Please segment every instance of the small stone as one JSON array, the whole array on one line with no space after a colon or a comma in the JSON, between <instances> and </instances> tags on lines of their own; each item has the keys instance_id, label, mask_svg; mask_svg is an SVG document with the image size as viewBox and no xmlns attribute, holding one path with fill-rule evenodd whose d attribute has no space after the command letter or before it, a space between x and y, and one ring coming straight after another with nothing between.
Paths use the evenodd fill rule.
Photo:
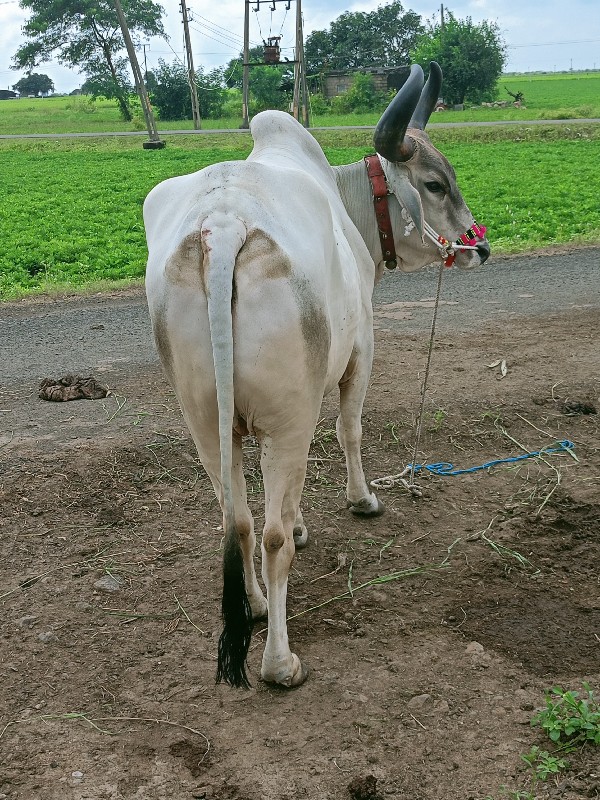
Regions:
<instances>
[{"instance_id":1,"label":"small stone","mask_svg":"<svg viewBox=\"0 0 600 800\"><path fill-rule=\"evenodd\" d=\"M17 624L21 627L26 627L30 628L37 622L38 618L36 615L26 615L19 619Z\"/></svg>"},{"instance_id":2,"label":"small stone","mask_svg":"<svg viewBox=\"0 0 600 800\"><path fill-rule=\"evenodd\" d=\"M443 699L437 700L434 704L434 711L441 714L449 712L449 705L447 701Z\"/></svg>"},{"instance_id":3,"label":"small stone","mask_svg":"<svg viewBox=\"0 0 600 800\"><path fill-rule=\"evenodd\" d=\"M387 602L389 596L385 592L376 590L371 590L371 598L376 602L382 604Z\"/></svg>"},{"instance_id":4,"label":"small stone","mask_svg":"<svg viewBox=\"0 0 600 800\"><path fill-rule=\"evenodd\" d=\"M83 772L79 771L75 771L71 773L71 777L76 780L82 780L84 776Z\"/></svg>"},{"instance_id":5,"label":"small stone","mask_svg":"<svg viewBox=\"0 0 600 800\"><path fill-rule=\"evenodd\" d=\"M412 710L421 709L428 705L431 700L431 695L426 693L419 695L415 696L409 700L406 707Z\"/></svg>"},{"instance_id":6,"label":"small stone","mask_svg":"<svg viewBox=\"0 0 600 800\"><path fill-rule=\"evenodd\" d=\"M39 641L45 644L50 642L56 639L56 635L51 631L46 631L48 632L43 632L39 633L37 637Z\"/></svg>"},{"instance_id":7,"label":"small stone","mask_svg":"<svg viewBox=\"0 0 600 800\"><path fill-rule=\"evenodd\" d=\"M94 588L100 591L109 592L116 592L123 588L126 584L125 579L119 576L105 575L94 583Z\"/></svg>"},{"instance_id":8,"label":"small stone","mask_svg":"<svg viewBox=\"0 0 600 800\"><path fill-rule=\"evenodd\" d=\"M473 641L468 644L465 650L466 654L480 654L484 652L484 647L479 642Z\"/></svg>"}]
</instances>

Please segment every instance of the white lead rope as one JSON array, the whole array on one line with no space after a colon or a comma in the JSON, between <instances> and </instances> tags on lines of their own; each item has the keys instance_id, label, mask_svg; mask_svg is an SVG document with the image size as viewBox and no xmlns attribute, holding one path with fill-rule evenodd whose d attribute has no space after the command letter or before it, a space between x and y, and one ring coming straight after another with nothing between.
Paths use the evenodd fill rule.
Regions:
<instances>
[{"instance_id":1,"label":"white lead rope","mask_svg":"<svg viewBox=\"0 0 600 800\"><path fill-rule=\"evenodd\" d=\"M422 491L415 481L416 462L421 436L427 385L431 362L444 267L452 264L456 251L471 250L477 250L477 245L469 245L459 241L452 243L440 235L424 220L423 225L423 232L439 249L442 262L440 266L430 336L426 367L421 390L421 399L414 445L412 462L400 473L379 478L370 482L370 487L384 489L391 488L397 484L401 484L415 496L422 497ZM486 229L474 223L475 235L482 239ZM410 471L410 478L405 477Z\"/></svg>"},{"instance_id":2,"label":"white lead rope","mask_svg":"<svg viewBox=\"0 0 600 800\"><path fill-rule=\"evenodd\" d=\"M436 232L425 220L423 226L424 234L439 248L442 261L439 272L437 286L426 366L421 391L421 399L414 445L412 462L400 473L383 477L370 482L371 487L383 489L392 488L395 484L400 484L415 496L422 497L422 491L415 481L415 470L422 429L426 391L430 369L441 289L443 272L447 259L455 254L454 245ZM456 242L456 247L460 250L477 250L477 245L467 245ZM410 478L405 477L410 471Z\"/></svg>"}]
</instances>

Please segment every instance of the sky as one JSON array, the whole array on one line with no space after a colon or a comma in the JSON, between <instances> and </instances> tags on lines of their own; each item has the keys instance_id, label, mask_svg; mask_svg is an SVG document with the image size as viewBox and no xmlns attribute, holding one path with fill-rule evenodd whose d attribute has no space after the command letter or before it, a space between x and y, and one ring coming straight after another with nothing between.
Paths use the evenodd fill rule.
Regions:
<instances>
[{"instance_id":1,"label":"sky","mask_svg":"<svg viewBox=\"0 0 600 800\"><path fill-rule=\"evenodd\" d=\"M456 0L445 6L459 18L471 17L476 23L485 19L497 22L508 49L507 72L558 71L600 68L600 0ZM243 41L244 3L240 0L225 0L209 3L204 0L188 0L193 55L196 68L202 65L206 70L223 65L241 52ZM26 73L10 69L12 56L23 41L21 28L28 16L16 0L0 0L0 88L9 88ZM292 58L296 9L296 1L286 13L284 0L278 0L272 13L268 3L263 2L258 13L250 12L250 41L256 45L269 35L282 35L281 44L283 55ZM386 0L302 0L305 38L312 30L323 30L344 11L372 11ZM165 10L164 24L170 40L151 39L146 50L148 71L157 66L159 58L169 62L183 58L183 35L178 0L163 0L162 5ZM49 75L54 82L56 93L67 93L80 86L85 77L52 61L34 70ZM426 21L440 14L440 5L424 0L404 0L403 7L417 12ZM138 54L143 67L143 53Z\"/></svg>"}]
</instances>

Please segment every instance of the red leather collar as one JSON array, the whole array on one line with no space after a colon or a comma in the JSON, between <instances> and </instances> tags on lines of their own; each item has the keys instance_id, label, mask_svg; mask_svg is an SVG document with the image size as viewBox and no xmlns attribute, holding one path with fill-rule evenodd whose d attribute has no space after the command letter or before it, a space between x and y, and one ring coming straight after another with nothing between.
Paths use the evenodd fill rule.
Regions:
<instances>
[{"instance_id":1,"label":"red leather collar","mask_svg":"<svg viewBox=\"0 0 600 800\"><path fill-rule=\"evenodd\" d=\"M397 266L397 259L391 222L389 214L388 199L389 192L384 172L378 154L365 156L364 160L372 189L374 206L377 222L379 235L385 266L391 270Z\"/></svg>"}]
</instances>

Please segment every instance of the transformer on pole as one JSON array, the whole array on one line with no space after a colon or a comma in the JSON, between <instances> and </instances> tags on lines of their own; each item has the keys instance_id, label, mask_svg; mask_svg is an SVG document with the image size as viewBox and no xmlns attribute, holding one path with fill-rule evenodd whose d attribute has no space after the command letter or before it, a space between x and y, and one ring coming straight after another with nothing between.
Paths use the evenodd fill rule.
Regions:
<instances>
[{"instance_id":1,"label":"transformer on pole","mask_svg":"<svg viewBox=\"0 0 600 800\"><path fill-rule=\"evenodd\" d=\"M263 40L264 48L264 61L250 63L249 28L250 5L254 6L253 10L259 12L261 4L267 3L273 12L278 2L285 3L286 11L290 9L292 1L296 2L295 57L292 61L286 59L285 64L294 65L294 82L292 112L294 117L301 122L305 127L309 127L308 93L305 70L301 0L245 0L243 66L243 104L242 113L243 119L240 127L246 130L249 126L249 95L250 67L264 65L280 65L280 54L279 41L282 36L269 36L267 42Z\"/></svg>"}]
</instances>

